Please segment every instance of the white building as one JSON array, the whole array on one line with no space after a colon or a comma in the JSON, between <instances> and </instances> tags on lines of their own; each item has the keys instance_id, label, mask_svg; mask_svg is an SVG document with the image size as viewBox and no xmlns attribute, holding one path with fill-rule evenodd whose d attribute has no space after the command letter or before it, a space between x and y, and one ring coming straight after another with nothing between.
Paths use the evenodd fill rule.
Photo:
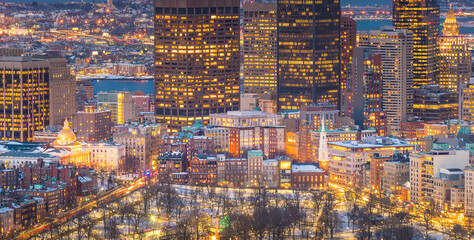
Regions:
<instances>
[{"instance_id":1,"label":"white building","mask_svg":"<svg viewBox=\"0 0 474 240\"><path fill-rule=\"evenodd\" d=\"M362 173L363 168L368 161L369 157L378 154L381 156L391 156L395 151L402 152L414 151L414 146L404 141L395 138L383 137L376 137L372 136L363 141L348 141L330 142L328 143L329 153L329 182L346 186L353 186L355 183L355 178L358 178Z\"/></svg>"},{"instance_id":2,"label":"white building","mask_svg":"<svg viewBox=\"0 0 474 240\"><path fill-rule=\"evenodd\" d=\"M464 203L465 209L465 215L468 216L474 217L474 167L472 166L468 166L464 169L465 175L465 199Z\"/></svg>"},{"instance_id":3,"label":"white building","mask_svg":"<svg viewBox=\"0 0 474 240\"><path fill-rule=\"evenodd\" d=\"M263 169L262 171L263 173L263 177L264 185L269 188L278 188L279 186L279 172L278 161L275 159L270 159L266 160L263 160L262 165Z\"/></svg>"},{"instance_id":4,"label":"white building","mask_svg":"<svg viewBox=\"0 0 474 240\"><path fill-rule=\"evenodd\" d=\"M400 132L400 122L405 121L413 114L413 35L411 31L404 29L396 29L391 26L384 26L379 30L364 31L359 34L359 43L360 47L365 47L375 54L381 55L382 59L383 85L383 109L386 113L388 127L389 133L396 134Z\"/></svg>"},{"instance_id":5,"label":"white building","mask_svg":"<svg viewBox=\"0 0 474 240\"><path fill-rule=\"evenodd\" d=\"M469 165L469 151L467 150L439 149L441 150L434 149L429 152L421 152L410 155L410 202L415 204L423 202L429 202L434 201L434 193L435 189L434 182L436 178L440 178L440 173L441 169L456 169L454 168L463 169Z\"/></svg>"},{"instance_id":6,"label":"white building","mask_svg":"<svg viewBox=\"0 0 474 240\"><path fill-rule=\"evenodd\" d=\"M102 171L110 171L123 170L122 168L125 161L126 152L125 149L125 145L113 143L114 142L107 142L103 143L90 143L84 146L85 148L90 150L91 154L91 165L95 170Z\"/></svg>"},{"instance_id":7,"label":"white building","mask_svg":"<svg viewBox=\"0 0 474 240\"><path fill-rule=\"evenodd\" d=\"M27 164L36 164L39 159L43 159L43 162L47 163L54 162L61 162L61 157L50 154L40 153L34 153L16 152L12 151L10 152L6 152L2 154L0 154L0 163L4 163L6 168L19 168Z\"/></svg>"}]
</instances>

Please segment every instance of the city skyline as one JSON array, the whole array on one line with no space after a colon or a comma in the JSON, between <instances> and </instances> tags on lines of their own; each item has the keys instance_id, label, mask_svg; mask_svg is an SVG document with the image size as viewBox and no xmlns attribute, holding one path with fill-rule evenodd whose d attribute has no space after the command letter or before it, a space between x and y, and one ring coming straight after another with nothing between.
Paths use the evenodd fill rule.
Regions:
<instances>
[{"instance_id":1,"label":"city skyline","mask_svg":"<svg viewBox=\"0 0 474 240\"><path fill-rule=\"evenodd\" d=\"M0 87L0 239L210 239L405 239L472 239L474 235L474 77L472 70L474 43L474 4L466 0L400 0L373 2L364 1L316 0L241 1L237 0L120 0L51 2L47 0L22 3L0 2Z\"/></svg>"}]
</instances>

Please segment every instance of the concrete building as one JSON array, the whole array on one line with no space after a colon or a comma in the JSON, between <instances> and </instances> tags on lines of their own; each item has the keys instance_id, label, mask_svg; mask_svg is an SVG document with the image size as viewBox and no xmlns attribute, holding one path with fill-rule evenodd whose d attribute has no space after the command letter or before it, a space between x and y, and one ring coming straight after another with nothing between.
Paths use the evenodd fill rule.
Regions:
<instances>
[{"instance_id":1,"label":"concrete building","mask_svg":"<svg viewBox=\"0 0 474 240\"><path fill-rule=\"evenodd\" d=\"M459 119L462 120L470 122L474 122L474 84L470 83L466 84L461 85L459 93L459 100L458 111Z\"/></svg>"},{"instance_id":2,"label":"concrete building","mask_svg":"<svg viewBox=\"0 0 474 240\"><path fill-rule=\"evenodd\" d=\"M340 48L341 76L341 80L340 78L341 86L341 115L344 116L353 117L349 102L351 102L351 96L350 91L346 91L348 87L348 80L349 66L353 61L354 51L357 45L357 29L356 22L354 19L347 17L341 17L340 28Z\"/></svg>"},{"instance_id":3,"label":"concrete building","mask_svg":"<svg viewBox=\"0 0 474 240\"><path fill-rule=\"evenodd\" d=\"M438 62L439 66L439 84L452 90L453 92L458 93L460 90L461 85L469 83L469 80L471 76L471 67L472 61L471 56L471 52L468 48L468 43L466 37L467 36L459 35L459 27L452 7L450 7L448 14L444 23L443 24L443 28L442 35L438 38L439 58Z\"/></svg>"},{"instance_id":4,"label":"concrete building","mask_svg":"<svg viewBox=\"0 0 474 240\"><path fill-rule=\"evenodd\" d=\"M473 217L474 217L474 168L471 164L471 166L467 166L464 168L465 178L465 185L464 183L465 189L465 201L464 199L465 210L464 212L466 216Z\"/></svg>"},{"instance_id":5,"label":"concrete building","mask_svg":"<svg viewBox=\"0 0 474 240\"><path fill-rule=\"evenodd\" d=\"M7 152L0 154L0 163L4 164L6 168L19 168L27 164L33 164L37 163L38 159L42 159L46 163L57 162L61 162L61 157L50 154L40 153L32 153L18 152L10 151L12 152Z\"/></svg>"},{"instance_id":6,"label":"concrete building","mask_svg":"<svg viewBox=\"0 0 474 240\"><path fill-rule=\"evenodd\" d=\"M73 128L76 133L78 138L82 141L90 142L94 142L104 140L109 140L112 122L112 112L109 110L99 110L92 106L86 106L83 111L79 111L74 115L73 122Z\"/></svg>"},{"instance_id":7,"label":"concrete building","mask_svg":"<svg viewBox=\"0 0 474 240\"><path fill-rule=\"evenodd\" d=\"M0 111L4 114L0 123L0 139L4 140L33 141L33 132L41 130L50 124L50 62L43 60L37 60L30 57L14 57L2 56L0 59L0 75L3 82L3 90L0 95Z\"/></svg>"},{"instance_id":8,"label":"concrete building","mask_svg":"<svg viewBox=\"0 0 474 240\"><path fill-rule=\"evenodd\" d=\"M434 191L435 189L434 182L436 178L440 178L441 169L463 169L469 165L469 150L441 149L434 149L429 152L421 152L415 153L410 156L410 203L417 204L424 202L429 202L434 201Z\"/></svg>"},{"instance_id":9,"label":"concrete building","mask_svg":"<svg viewBox=\"0 0 474 240\"><path fill-rule=\"evenodd\" d=\"M99 92L97 95L97 107L99 111L111 111L111 122L114 124L123 124L127 121L134 120L135 118L135 111L134 111L132 95L130 92Z\"/></svg>"},{"instance_id":10,"label":"concrete building","mask_svg":"<svg viewBox=\"0 0 474 240\"><path fill-rule=\"evenodd\" d=\"M243 4L243 35L244 39L243 44L243 64L244 92L258 94L276 92L277 82L277 3L247 2Z\"/></svg>"},{"instance_id":11,"label":"concrete building","mask_svg":"<svg viewBox=\"0 0 474 240\"><path fill-rule=\"evenodd\" d=\"M382 183L382 191L384 195L395 199L400 202L410 201L403 197L403 186L409 182L410 176L410 165L409 158L402 154L393 154L390 160L384 162L383 166Z\"/></svg>"},{"instance_id":12,"label":"concrete building","mask_svg":"<svg viewBox=\"0 0 474 240\"><path fill-rule=\"evenodd\" d=\"M324 115L326 130L332 130L336 128L337 120L340 111L336 109L336 105L328 104L314 104L310 105L301 106L301 109L299 113L300 116L300 120L298 128L300 137L299 142L300 147L298 151L298 156L300 161L310 163L314 162L314 159L311 159L311 135L310 131L319 131L322 124L322 120Z\"/></svg>"},{"instance_id":13,"label":"concrete building","mask_svg":"<svg viewBox=\"0 0 474 240\"><path fill-rule=\"evenodd\" d=\"M440 15L440 8L436 0L420 0L414 1L398 0L394 0L392 4L393 8L392 15L392 20L393 24L397 29L413 31L413 39L415 39L413 49L413 79L414 87L417 88L426 85L436 84L438 77L437 38L439 37Z\"/></svg>"},{"instance_id":14,"label":"concrete building","mask_svg":"<svg viewBox=\"0 0 474 240\"><path fill-rule=\"evenodd\" d=\"M242 187L247 185L248 175L248 160L245 158L226 158L225 155L219 154L221 155L217 155L217 183L219 186L238 187Z\"/></svg>"},{"instance_id":15,"label":"concrete building","mask_svg":"<svg viewBox=\"0 0 474 240\"><path fill-rule=\"evenodd\" d=\"M291 173L292 179L291 184L294 189L308 190L321 189L325 189L327 186L327 181L325 171L317 166L316 164L312 163L301 163L297 164L292 164L292 169Z\"/></svg>"},{"instance_id":16,"label":"concrete building","mask_svg":"<svg viewBox=\"0 0 474 240\"><path fill-rule=\"evenodd\" d=\"M230 129L226 127L215 127L211 126L210 128L209 126L205 128L204 132L205 136L214 139L215 145L215 149L217 153L224 153L229 152L229 137Z\"/></svg>"},{"instance_id":17,"label":"concrete building","mask_svg":"<svg viewBox=\"0 0 474 240\"><path fill-rule=\"evenodd\" d=\"M7 236L8 236L13 233L15 229L14 214L14 209L7 207L0 207L0 236L7 238Z\"/></svg>"},{"instance_id":18,"label":"concrete building","mask_svg":"<svg viewBox=\"0 0 474 240\"><path fill-rule=\"evenodd\" d=\"M284 151L285 130L281 123L281 117L275 114L265 113L258 111L231 111L224 114L210 114L210 125L220 128L227 128L229 132L225 131L218 132L222 129L212 130L206 130L206 136L216 138L216 146L228 147L228 152L234 157L239 157L247 155L245 151L252 150L262 150L264 155L268 158L275 157L280 152ZM229 135L219 136L221 133Z\"/></svg>"},{"instance_id":19,"label":"concrete building","mask_svg":"<svg viewBox=\"0 0 474 240\"><path fill-rule=\"evenodd\" d=\"M104 171L108 172L115 171L124 171L126 153L125 145L118 144L111 142L93 142L83 146L91 152L91 167L98 171Z\"/></svg>"},{"instance_id":20,"label":"concrete building","mask_svg":"<svg viewBox=\"0 0 474 240\"><path fill-rule=\"evenodd\" d=\"M439 177L434 179L433 184L434 187L433 192L433 198L434 206L440 210L449 211L447 210L457 211L464 210L464 174L463 170L455 168L441 168L439 173Z\"/></svg>"},{"instance_id":21,"label":"concrete building","mask_svg":"<svg viewBox=\"0 0 474 240\"><path fill-rule=\"evenodd\" d=\"M404 141L395 138L372 136L371 137L367 137L365 141L355 141L333 142L328 142L329 154L329 182L345 186L350 186L355 183L354 179L358 177L371 156L377 154L380 156L391 156L395 151L404 152L414 151L414 146Z\"/></svg>"},{"instance_id":22,"label":"concrete building","mask_svg":"<svg viewBox=\"0 0 474 240\"><path fill-rule=\"evenodd\" d=\"M154 17L155 99L157 122L167 123L171 131L178 132L182 126L190 126L195 120L202 120L204 124L208 124L210 114L239 110L240 88L240 0L182 0L178 1L154 0Z\"/></svg>"},{"instance_id":23,"label":"concrete building","mask_svg":"<svg viewBox=\"0 0 474 240\"><path fill-rule=\"evenodd\" d=\"M382 86L383 98L382 107L386 114L389 134L400 134L400 122L408 120L413 114L413 71L412 67L413 59L413 33L405 29L394 29L393 27L385 26L378 30L364 31L359 34L359 45L368 49L376 54L381 56L382 64L382 77L383 81Z\"/></svg>"},{"instance_id":24,"label":"concrete building","mask_svg":"<svg viewBox=\"0 0 474 240\"><path fill-rule=\"evenodd\" d=\"M243 111L255 110L256 107L258 107L259 97L259 95L255 93L245 93L241 95L240 102L240 110Z\"/></svg>"},{"instance_id":25,"label":"concrete building","mask_svg":"<svg viewBox=\"0 0 474 240\"><path fill-rule=\"evenodd\" d=\"M263 160L262 165L262 176L264 185L268 188L278 188L279 186L279 168L278 161L274 159L266 159L268 160Z\"/></svg>"},{"instance_id":26,"label":"concrete building","mask_svg":"<svg viewBox=\"0 0 474 240\"><path fill-rule=\"evenodd\" d=\"M459 101L457 92L450 88L438 85L428 85L421 87L414 90L414 102L413 107L414 115L425 121L444 121L450 119L456 119L458 112L457 106Z\"/></svg>"},{"instance_id":27,"label":"concrete building","mask_svg":"<svg viewBox=\"0 0 474 240\"><path fill-rule=\"evenodd\" d=\"M33 56L33 59L48 61L50 66L50 71L49 75L50 79L49 84L49 88L50 120L49 125L62 125L66 118L71 119L76 110L76 80L75 76L71 74L71 69L67 66L66 59L58 56Z\"/></svg>"},{"instance_id":28,"label":"concrete building","mask_svg":"<svg viewBox=\"0 0 474 240\"><path fill-rule=\"evenodd\" d=\"M190 184L194 185L205 186L212 186L217 184L217 157L210 155L195 155L190 163Z\"/></svg>"},{"instance_id":29,"label":"concrete building","mask_svg":"<svg viewBox=\"0 0 474 240\"><path fill-rule=\"evenodd\" d=\"M259 150L250 150L252 151L248 151L248 157L247 155L248 163L247 169L248 171L248 176L247 178L248 182L248 186L256 187L263 186L264 186L263 168L263 151Z\"/></svg>"},{"instance_id":30,"label":"concrete building","mask_svg":"<svg viewBox=\"0 0 474 240\"><path fill-rule=\"evenodd\" d=\"M156 161L160 152L159 146L163 144L163 137L166 132L166 124L144 124L133 123L125 125L117 126L114 127L113 142L123 145L125 145L126 152L125 169L131 171L142 171L151 169L157 165Z\"/></svg>"}]
</instances>

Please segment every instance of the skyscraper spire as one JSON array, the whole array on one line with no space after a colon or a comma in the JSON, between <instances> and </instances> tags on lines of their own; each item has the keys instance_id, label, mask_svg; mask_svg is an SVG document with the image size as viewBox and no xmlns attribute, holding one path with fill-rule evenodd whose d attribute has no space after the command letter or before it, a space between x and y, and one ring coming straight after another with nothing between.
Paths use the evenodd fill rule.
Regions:
<instances>
[{"instance_id":1,"label":"skyscraper spire","mask_svg":"<svg viewBox=\"0 0 474 240\"><path fill-rule=\"evenodd\" d=\"M444 23L443 24L443 35L446 36L458 36L459 34L459 28L453 9L451 5L450 6L449 11L446 18Z\"/></svg>"}]
</instances>

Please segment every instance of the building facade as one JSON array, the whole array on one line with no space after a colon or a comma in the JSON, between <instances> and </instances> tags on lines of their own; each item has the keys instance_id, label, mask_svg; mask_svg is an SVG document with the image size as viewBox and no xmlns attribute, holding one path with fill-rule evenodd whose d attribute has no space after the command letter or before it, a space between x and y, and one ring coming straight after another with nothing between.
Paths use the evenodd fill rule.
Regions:
<instances>
[{"instance_id":1,"label":"building facade","mask_svg":"<svg viewBox=\"0 0 474 240\"><path fill-rule=\"evenodd\" d=\"M368 162L370 157L376 154L380 156L391 156L395 151L404 152L414 151L414 146L404 141L395 138L371 136L373 137L367 137L365 141L328 142L329 154L329 182L345 186L350 186L356 183L356 180L362 175L365 166Z\"/></svg>"},{"instance_id":2,"label":"building facade","mask_svg":"<svg viewBox=\"0 0 474 240\"><path fill-rule=\"evenodd\" d=\"M243 68L244 88L244 93L254 93L258 94L276 92L277 80L277 3L252 3L243 3L244 12L243 17L244 24L243 31L244 41L243 50L244 64Z\"/></svg>"},{"instance_id":3,"label":"building facade","mask_svg":"<svg viewBox=\"0 0 474 240\"><path fill-rule=\"evenodd\" d=\"M3 114L0 123L0 139L4 140L33 141L33 132L41 130L48 126L50 122L50 65L48 61L40 60L35 60L30 57L6 57L4 56L0 58L0 74L3 84L1 87L3 90L0 96L2 99L0 102L0 110Z\"/></svg>"},{"instance_id":4,"label":"building facade","mask_svg":"<svg viewBox=\"0 0 474 240\"><path fill-rule=\"evenodd\" d=\"M183 1L173 0L154 0L155 12L154 26L155 36L155 97L157 122L167 123L172 131L178 131L181 126L189 126L196 120L203 120L204 124L208 123L208 114L221 113L239 109L240 79L240 49L239 45L240 35L240 0L187 0Z\"/></svg>"},{"instance_id":5,"label":"building facade","mask_svg":"<svg viewBox=\"0 0 474 240\"><path fill-rule=\"evenodd\" d=\"M410 203L417 204L424 202L430 202L434 201L434 183L436 178L440 178L440 169L455 169L453 168L463 169L469 165L469 150L439 149L433 149L429 152L423 152L415 153L410 156Z\"/></svg>"},{"instance_id":6,"label":"building facade","mask_svg":"<svg viewBox=\"0 0 474 240\"><path fill-rule=\"evenodd\" d=\"M410 30L413 34L413 86L416 88L426 85L438 84L438 62L437 55L438 49L437 42L439 35L440 17L439 6L436 0L394 0L393 3L392 17L393 25L398 29L403 29Z\"/></svg>"},{"instance_id":7,"label":"building facade","mask_svg":"<svg viewBox=\"0 0 474 240\"><path fill-rule=\"evenodd\" d=\"M277 18L278 26L278 85L277 89L278 111L289 109L299 109L301 105L324 102L328 101L338 106L340 102L340 44L340 0L325 0L293 1L285 0L278 2Z\"/></svg>"},{"instance_id":8,"label":"building facade","mask_svg":"<svg viewBox=\"0 0 474 240\"><path fill-rule=\"evenodd\" d=\"M386 114L387 124L387 132L395 135L400 133L400 122L405 121L413 115L413 73L412 69L413 65L413 35L409 30L403 29L398 30L391 27L383 27L379 30L373 30L366 32L361 32L359 38L359 46L367 48L374 53L381 56L382 66L382 92L383 96L382 101L382 107Z\"/></svg>"},{"instance_id":9,"label":"building facade","mask_svg":"<svg viewBox=\"0 0 474 240\"><path fill-rule=\"evenodd\" d=\"M74 115L73 122L73 128L77 135L80 140L89 142L93 142L110 139L110 134L112 122L111 123L112 116L112 112L109 110L102 110L104 111L97 110L95 106L85 106L84 111L79 111Z\"/></svg>"},{"instance_id":10,"label":"building facade","mask_svg":"<svg viewBox=\"0 0 474 240\"><path fill-rule=\"evenodd\" d=\"M71 119L76 110L76 80L75 76L71 74L71 70L67 65L65 58L54 56L35 56L32 58L36 59L48 61L50 65L50 70L49 77L50 75L49 87L50 91L49 95L50 111L50 125L62 125L66 118Z\"/></svg>"},{"instance_id":11,"label":"building facade","mask_svg":"<svg viewBox=\"0 0 474 240\"><path fill-rule=\"evenodd\" d=\"M134 120L135 116L135 113L133 105L132 94L129 92L117 92L99 92L97 95L97 107L99 111L111 111L111 122L115 124L123 124L127 121Z\"/></svg>"},{"instance_id":12,"label":"building facade","mask_svg":"<svg viewBox=\"0 0 474 240\"><path fill-rule=\"evenodd\" d=\"M442 36L439 37L438 45L439 49L439 85L449 88L456 93L459 91L461 84L467 84L471 76L471 51L469 51L466 36L459 35L459 27L453 10L451 6L443 26Z\"/></svg>"},{"instance_id":13,"label":"building facade","mask_svg":"<svg viewBox=\"0 0 474 240\"><path fill-rule=\"evenodd\" d=\"M349 65L353 62L354 50L357 45L357 28L356 21L351 18L347 17L341 17L340 28L340 52L341 56L340 58L341 66L340 64L341 74L340 78L341 86L341 115L346 116L352 117L353 112L351 110L349 102L351 102L351 96L350 91L345 92L348 87L348 79Z\"/></svg>"}]
</instances>

